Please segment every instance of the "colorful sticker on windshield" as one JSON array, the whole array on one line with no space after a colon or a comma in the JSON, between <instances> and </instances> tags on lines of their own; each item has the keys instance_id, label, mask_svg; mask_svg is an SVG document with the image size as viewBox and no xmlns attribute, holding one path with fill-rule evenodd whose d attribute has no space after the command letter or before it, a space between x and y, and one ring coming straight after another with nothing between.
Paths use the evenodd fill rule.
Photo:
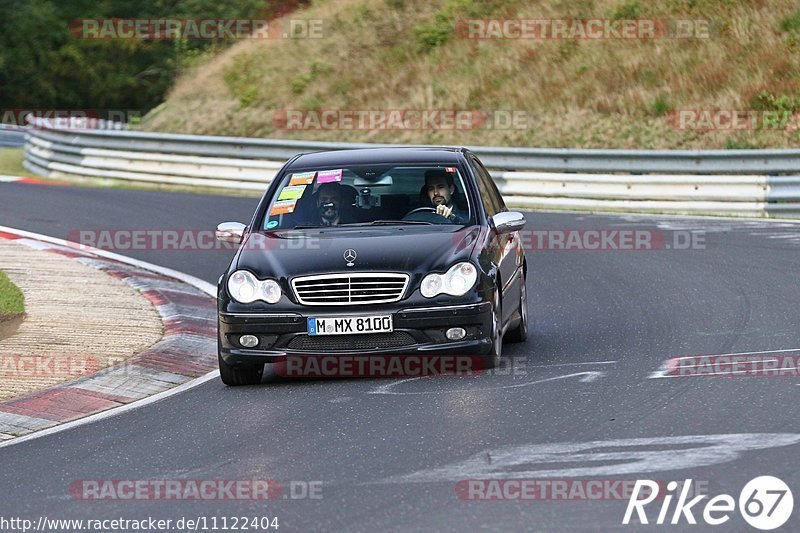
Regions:
<instances>
[{"instance_id":1,"label":"colorful sticker on windshield","mask_svg":"<svg viewBox=\"0 0 800 533\"><path fill-rule=\"evenodd\" d=\"M280 200L275 203L272 208L270 212L270 216L273 216L283 214L293 213L297 202L297 200Z\"/></svg>"},{"instance_id":2,"label":"colorful sticker on windshield","mask_svg":"<svg viewBox=\"0 0 800 533\"><path fill-rule=\"evenodd\" d=\"M337 170L321 171L317 172L317 183L319 184L331 182L338 182L342 180L343 169L335 169Z\"/></svg>"},{"instance_id":3,"label":"colorful sticker on windshield","mask_svg":"<svg viewBox=\"0 0 800 533\"><path fill-rule=\"evenodd\" d=\"M283 189L279 195L278 200L295 200L300 198L306 188L306 185L298 185L296 186L288 186Z\"/></svg>"},{"instance_id":4,"label":"colorful sticker on windshield","mask_svg":"<svg viewBox=\"0 0 800 533\"><path fill-rule=\"evenodd\" d=\"M315 170L311 172L295 173L290 179L289 186L299 185L308 185L312 184L316 174Z\"/></svg>"},{"instance_id":5,"label":"colorful sticker on windshield","mask_svg":"<svg viewBox=\"0 0 800 533\"><path fill-rule=\"evenodd\" d=\"M274 221L269 221L266 226L266 229L271 229L277 226L278 226L279 222L276 220L272 220Z\"/></svg>"},{"instance_id":6,"label":"colorful sticker on windshield","mask_svg":"<svg viewBox=\"0 0 800 533\"><path fill-rule=\"evenodd\" d=\"M446 167L445 170L448 173L456 173L456 168L454 167Z\"/></svg>"}]
</instances>

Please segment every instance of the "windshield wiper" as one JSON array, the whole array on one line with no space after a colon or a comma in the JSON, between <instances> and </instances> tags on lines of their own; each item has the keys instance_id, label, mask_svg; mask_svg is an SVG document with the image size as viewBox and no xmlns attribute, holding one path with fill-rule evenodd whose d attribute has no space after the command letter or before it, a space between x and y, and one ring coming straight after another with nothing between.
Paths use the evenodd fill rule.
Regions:
<instances>
[{"instance_id":1,"label":"windshield wiper","mask_svg":"<svg viewBox=\"0 0 800 533\"><path fill-rule=\"evenodd\" d=\"M421 221L393 220L385 219L387 220L377 220L369 222L360 222L341 224L331 226L317 225L299 225L289 228L284 228L287 229L297 230L308 229L315 229L320 228L331 229L339 227L375 226L388 225L433 225L433 222Z\"/></svg>"},{"instance_id":2,"label":"windshield wiper","mask_svg":"<svg viewBox=\"0 0 800 533\"><path fill-rule=\"evenodd\" d=\"M433 225L433 222L421 221L393 220L385 219L387 220L376 220L371 222L355 223L341 224L338 226L368 226L391 225Z\"/></svg>"}]
</instances>

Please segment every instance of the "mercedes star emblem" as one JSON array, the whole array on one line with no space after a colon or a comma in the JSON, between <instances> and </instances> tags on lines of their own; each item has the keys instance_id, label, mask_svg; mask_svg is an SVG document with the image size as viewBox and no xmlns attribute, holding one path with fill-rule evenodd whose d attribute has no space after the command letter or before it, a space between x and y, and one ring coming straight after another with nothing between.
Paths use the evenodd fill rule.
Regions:
<instances>
[{"instance_id":1,"label":"mercedes star emblem","mask_svg":"<svg viewBox=\"0 0 800 533\"><path fill-rule=\"evenodd\" d=\"M347 262L347 266L354 266L354 260L356 259L357 255L356 251L353 249L346 249L343 255L344 258Z\"/></svg>"}]
</instances>

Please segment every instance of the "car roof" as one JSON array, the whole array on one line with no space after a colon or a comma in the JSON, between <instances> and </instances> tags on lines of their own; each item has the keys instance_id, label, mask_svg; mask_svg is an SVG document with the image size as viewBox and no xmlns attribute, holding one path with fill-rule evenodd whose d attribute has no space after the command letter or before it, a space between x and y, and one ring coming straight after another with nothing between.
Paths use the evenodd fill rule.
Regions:
<instances>
[{"instance_id":1,"label":"car roof","mask_svg":"<svg viewBox=\"0 0 800 533\"><path fill-rule=\"evenodd\" d=\"M465 148L455 147L384 147L327 151L302 154L292 161L288 168L320 167L329 166L343 166L363 164L436 163L455 164L460 162Z\"/></svg>"}]
</instances>

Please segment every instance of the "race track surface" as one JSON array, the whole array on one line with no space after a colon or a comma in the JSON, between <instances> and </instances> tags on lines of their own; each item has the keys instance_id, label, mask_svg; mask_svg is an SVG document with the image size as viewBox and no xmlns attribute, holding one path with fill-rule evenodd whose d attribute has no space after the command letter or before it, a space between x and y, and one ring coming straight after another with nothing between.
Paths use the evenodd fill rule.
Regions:
<instances>
[{"instance_id":1,"label":"race track surface","mask_svg":"<svg viewBox=\"0 0 800 533\"><path fill-rule=\"evenodd\" d=\"M97 519L116 518L279 517L281 531L529 530L534 531L654 530L647 527L621 524L628 500L611 497L605 500L476 501L459 498L458 481L473 479L615 480L645 478L666 481L691 479L703 482L712 495L728 493L736 499L747 481L762 474L781 477L800 499L800 413L798 377L654 377L671 356L800 350L800 225L780 222L527 212L528 229L652 229L669 236L685 231L703 232L704 246L686 250L628 251L528 250L531 335L526 344L505 344L504 356L521 368L474 378L420 379L400 382L384 379L288 380L267 372L260 387L227 388L217 379L155 404L85 426L0 449L0 516ZM0 184L0 224L63 238L76 229L210 229L227 220L249 221L258 199L116 189ZM321 499L283 498L273 501L86 501L70 495L70 485L85 480L253 479L277 479L285 489L321 482ZM230 251L121 251L120 253L182 271L214 284L228 263ZM720 530L746 532L748 525L735 513ZM706 531L708 526L688 526L685 520L668 530ZM783 530L798 530L798 510ZM652 504L647 513L653 522L661 504Z\"/></svg>"}]
</instances>

